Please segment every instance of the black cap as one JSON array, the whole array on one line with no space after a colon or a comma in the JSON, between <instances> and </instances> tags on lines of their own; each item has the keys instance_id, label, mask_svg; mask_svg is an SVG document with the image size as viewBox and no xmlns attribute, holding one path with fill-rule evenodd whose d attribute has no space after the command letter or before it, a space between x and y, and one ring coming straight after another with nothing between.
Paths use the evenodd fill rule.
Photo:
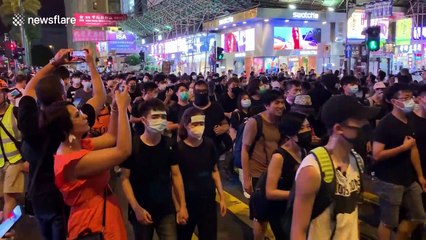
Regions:
<instances>
[{"instance_id":1,"label":"black cap","mask_svg":"<svg viewBox=\"0 0 426 240\"><path fill-rule=\"evenodd\" d=\"M379 114L380 108L363 106L358 102L357 98L352 96L340 95L331 97L323 106L321 114L321 118L326 127L331 127L337 123L341 123L350 118L359 119L365 119L369 120L374 118Z\"/></svg>"}]
</instances>

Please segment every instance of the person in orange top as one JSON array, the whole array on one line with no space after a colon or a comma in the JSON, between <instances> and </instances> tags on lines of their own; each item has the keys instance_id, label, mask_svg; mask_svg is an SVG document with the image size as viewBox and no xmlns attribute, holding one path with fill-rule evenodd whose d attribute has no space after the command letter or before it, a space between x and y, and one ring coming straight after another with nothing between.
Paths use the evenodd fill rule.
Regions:
<instances>
[{"instance_id":1,"label":"person in orange top","mask_svg":"<svg viewBox=\"0 0 426 240\"><path fill-rule=\"evenodd\" d=\"M53 142L57 142L59 146L55 156L54 169L56 185L63 195L65 203L71 207L70 217L68 223L68 239L73 240L89 232L94 233L102 233L105 240L118 240L127 239L125 227L117 199L112 193L108 185L110 169L124 161L131 154L131 139L127 109L130 102L127 86L123 92L115 91L115 103L112 108L112 114L108 132L102 136L90 139L82 139L90 130L87 120L87 116L71 104L64 102L55 103L45 109L40 124L44 126ZM103 224L103 216L105 216L105 224ZM104 201L107 206L104 208Z\"/></svg>"}]
</instances>

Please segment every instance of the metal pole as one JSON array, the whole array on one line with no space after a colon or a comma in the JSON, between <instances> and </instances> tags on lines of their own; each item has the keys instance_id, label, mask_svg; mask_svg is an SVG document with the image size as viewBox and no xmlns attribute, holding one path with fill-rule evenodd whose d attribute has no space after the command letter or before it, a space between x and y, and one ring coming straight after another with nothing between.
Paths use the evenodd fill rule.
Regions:
<instances>
[{"instance_id":1,"label":"metal pole","mask_svg":"<svg viewBox=\"0 0 426 240\"><path fill-rule=\"evenodd\" d=\"M369 72L370 56L370 51L367 46L366 49L366 76L368 76L368 75L370 71ZM367 12L367 28L369 28L371 23L371 12ZM365 42L367 43L367 35L366 33L366 38Z\"/></svg>"},{"instance_id":2,"label":"metal pole","mask_svg":"<svg viewBox=\"0 0 426 240\"><path fill-rule=\"evenodd\" d=\"M26 39L26 35L24 25L21 25L20 27L21 43L21 47L23 47L25 48L25 52L23 60L24 60L24 65L30 66L30 60L29 55L30 51L28 48L28 43ZM18 0L18 5L20 14L24 15L23 3L22 5L22 0Z\"/></svg>"},{"instance_id":3,"label":"metal pole","mask_svg":"<svg viewBox=\"0 0 426 240\"><path fill-rule=\"evenodd\" d=\"M346 75L349 75L351 66L351 57L349 57L346 62ZM346 22L348 22L349 18L349 0L346 0ZM347 45L348 47L348 32L347 32L348 30L346 26L345 46L345 49Z\"/></svg>"}]
</instances>

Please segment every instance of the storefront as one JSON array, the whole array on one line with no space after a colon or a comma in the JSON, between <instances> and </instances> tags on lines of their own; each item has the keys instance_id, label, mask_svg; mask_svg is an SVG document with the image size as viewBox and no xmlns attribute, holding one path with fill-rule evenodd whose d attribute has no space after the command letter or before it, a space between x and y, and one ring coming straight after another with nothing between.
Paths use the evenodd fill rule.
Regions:
<instances>
[{"instance_id":1,"label":"storefront","mask_svg":"<svg viewBox=\"0 0 426 240\"><path fill-rule=\"evenodd\" d=\"M339 51L344 34L344 14L331 12L260 8L256 8L248 11L213 21L204 23L202 28L219 33L220 47L224 48L225 56L224 60L220 61L220 65L225 69L232 69L236 73L241 74L242 70L260 72L276 72L281 69L296 73L303 65L304 69L315 69L319 74L322 70L324 62L329 66L339 66L343 51ZM322 52L323 44L328 43L329 52ZM342 19L342 22L336 22L336 19Z\"/></svg>"},{"instance_id":2,"label":"storefront","mask_svg":"<svg viewBox=\"0 0 426 240\"><path fill-rule=\"evenodd\" d=\"M182 72L180 73L201 72L210 71L212 63L211 58L212 52L215 52L214 46L216 39L215 34L200 33L200 34L166 40L167 41L158 41L154 43L144 45L143 50L150 56L150 60L154 62L152 65L157 65L160 70L162 65L163 61L171 62L171 72Z\"/></svg>"}]
</instances>

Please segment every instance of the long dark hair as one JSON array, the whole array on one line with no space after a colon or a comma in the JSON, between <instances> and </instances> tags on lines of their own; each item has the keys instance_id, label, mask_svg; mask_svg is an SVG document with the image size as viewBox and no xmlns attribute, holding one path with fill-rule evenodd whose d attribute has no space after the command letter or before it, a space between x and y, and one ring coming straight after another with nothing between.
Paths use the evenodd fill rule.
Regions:
<instances>
[{"instance_id":1,"label":"long dark hair","mask_svg":"<svg viewBox=\"0 0 426 240\"><path fill-rule=\"evenodd\" d=\"M61 102L56 102L45 108L40 116L39 120L39 124L40 128L48 134L54 142L63 142L69 134L73 127L73 124L71 120L70 115L68 111L67 106L72 104L65 101L59 101Z\"/></svg>"},{"instance_id":2,"label":"long dark hair","mask_svg":"<svg viewBox=\"0 0 426 240\"><path fill-rule=\"evenodd\" d=\"M199 109L194 107L189 107L191 108L186 109L181 119L178 131L178 133L180 140L184 140L188 137L188 133L186 127L191 121L191 117L198 115L204 115L203 111Z\"/></svg>"}]
</instances>

